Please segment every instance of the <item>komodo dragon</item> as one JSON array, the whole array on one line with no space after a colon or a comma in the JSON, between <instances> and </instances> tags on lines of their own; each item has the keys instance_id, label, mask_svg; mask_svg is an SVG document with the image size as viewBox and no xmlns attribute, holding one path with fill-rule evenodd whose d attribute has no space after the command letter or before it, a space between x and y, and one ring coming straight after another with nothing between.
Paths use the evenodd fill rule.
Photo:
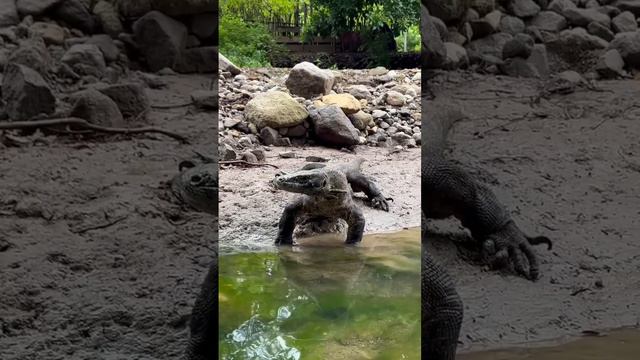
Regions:
<instances>
[{"instance_id":1,"label":"komodo dragon","mask_svg":"<svg viewBox=\"0 0 640 360\"><path fill-rule=\"evenodd\" d=\"M179 165L179 169L180 173L173 178L171 182L171 189L174 195L183 203L188 205L194 209L203 212L209 213L218 216L218 165L214 160L203 155L197 154L202 163L196 163L192 161L182 161Z\"/></svg>"},{"instance_id":2,"label":"komodo dragon","mask_svg":"<svg viewBox=\"0 0 640 360\"><path fill-rule=\"evenodd\" d=\"M423 132L422 159L422 177L421 182L423 219L422 298L422 354L424 358L435 360L454 360L463 316L463 305L450 277L440 266L435 263L426 250L427 237L426 232L426 219L441 219L454 216L470 231L474 239L482 243L484 254L495 267L505 266L510 258L517 272L529 280L536 280L539 275L538 261L530 245L545 244L551 249L552 243L548 238L541 236L532 238L525 235L516 225L505 208L490 189L477 181L461 167L447 160L443 154L448 131L455 122L463 118L463 114L450 104L446 107L437 103L423 100L423 113L425 117ZM529 272L524 269L523 254L529 262Z\"/></svg>"},{"instance_id":3,"label":"komodo dragon","mask_svg":"<svg viewBox=\"0 0 640 360\"><path fill-rule=\"evenodd\" d=\"M285 207L280 219L276 244L283 245L293 245L293 234L297 221L304 217L338 218L344 220L348 225L346 244L356 244L362 240L365 224L365 220L361 210L357 207L353 200L353 192L364 192L371 202L371 206L389 212L388 198L385 198L372 180L361 172L361 166L365 159L360 158L350 163L331 165L320 163L309 163L299 170L289 174L277 175L272 184L278 189L290 192L303 194Z\"/></svg>"}]
</instances>

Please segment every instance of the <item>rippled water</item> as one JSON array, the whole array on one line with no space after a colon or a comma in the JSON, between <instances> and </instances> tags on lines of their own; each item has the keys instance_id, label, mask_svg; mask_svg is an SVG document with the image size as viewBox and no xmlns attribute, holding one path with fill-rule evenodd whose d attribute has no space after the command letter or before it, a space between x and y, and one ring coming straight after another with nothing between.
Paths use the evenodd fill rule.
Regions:
<instances>
[{"instance_id":1,"label":"rippled water","mask_svg":"<svg viewBox=\"0 0 640 360\"><path fill-rule=\"evenodd\" d=\"M281 249L277 252L251 253L220 256L220 339L221 358L226 360L273 359L293 360L348 359L352 360L367 359L420 359L420 251L419 228L396 233L365 236L362 245L357 247L345 247L339 238L331 236L309 238L300 241L300 245L292 249Z\"/></svg>"}]
</instances>

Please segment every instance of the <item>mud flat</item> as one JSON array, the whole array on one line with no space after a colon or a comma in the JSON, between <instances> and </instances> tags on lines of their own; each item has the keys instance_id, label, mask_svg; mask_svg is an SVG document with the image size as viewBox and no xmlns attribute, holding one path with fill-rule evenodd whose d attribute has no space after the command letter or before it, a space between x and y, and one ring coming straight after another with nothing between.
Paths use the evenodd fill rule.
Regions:
<instances>
[{"instance_id":1,"label":"mud flat","mask_svg":"<svg viewBox=\"0 0 640 360\"><path fill-rule=\"evenodd\" d=\"M172 201L164 186L178 171L178 162L192 158L194 150L207 154L215 153L215 113L201 111L192 106L178 106L170 109L152 109L148 123L189 137L189 146L157 134L99 136L83 139L67 135L14 135L15 142L4 137L0 150L0 281L4 285L0 297L0 347L3 359L176 359L184 350L188 336L187 326L192 304L211 258L215 227L212 216L184 210ZM164 89L146 90L152 105L190 104L189 93L210 87L211 76L162 76L167 85Z\"/></svg>"}]
</instances>

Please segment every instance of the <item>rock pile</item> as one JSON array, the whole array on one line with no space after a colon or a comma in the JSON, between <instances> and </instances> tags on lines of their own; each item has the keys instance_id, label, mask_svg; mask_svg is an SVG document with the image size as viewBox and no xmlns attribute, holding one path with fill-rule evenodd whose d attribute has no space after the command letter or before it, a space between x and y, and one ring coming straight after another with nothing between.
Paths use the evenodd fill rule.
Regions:
<instances>
[{"instance_id":1,"label":"rock pile","mask_svg":"<svg viewBox=\"0 0 640 360\"><path fill-rule=\"evenodd\" d=\"M236 74L229 71L237 68L221 57L220 84L220 115L219 119L221 160L253 159L256 150L266 146L285 146L315 144L339 148L357 145L411 147L417 146L421 140L420 71L414 70L390 71L384 68L336 71L321 69L309 62L302 62L288 70L272 69Z\"/></svg>"},{"instance_id":2,"label":"rock pile","mask_svg":"<svg viewBox=\"0 0 640 360\"><path fill-rule=\"evenodd\" d=\"M626 70L640 68L640 33L637 19L640 14L640 0L635 0L428 0L422 4L422 32L428 67L450 69L465 68L520 77L534 77L545 78L550 75L550 68L557 70L576 70L594 77L609 78L628 76Z\"/></svg>"},{"instance_id":3,"label":"rock pile","mask_svg":"<svg viewBox=\"0 0 640 360\"><path fill-rule=\"evenodd\" d=\"M80 117L92 123L105 126L127 126L132 121L145 120L150 105L144 87L161 87L163 83L159 76L139 71L135 69L166 74L217 71L217 0L183 0L178 8L175 1L67 0L0 0L0 118L15 121L22 121L55 116L69 116ZM212 96L208 94L193 94L203 101Z\"/></svg>"}]
</instances>

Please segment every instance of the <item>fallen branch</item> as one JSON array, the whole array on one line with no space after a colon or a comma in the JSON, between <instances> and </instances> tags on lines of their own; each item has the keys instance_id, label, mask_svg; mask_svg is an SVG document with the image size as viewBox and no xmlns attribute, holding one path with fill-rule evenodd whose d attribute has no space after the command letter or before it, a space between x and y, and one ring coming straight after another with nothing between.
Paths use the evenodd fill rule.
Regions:
<instances>
[{"instance_id":1,"label":"fallen branch","mask_svg":"<svg viewBox=\"0 0 640 360\"><path fill-rule=\"evenodd\" d=\"M510 119L507 121L498 125L492 127L484 131L473 134L477 137L481 138L490 133L496 130L506 128L506 126L513 124L520 121L527 120L531 118L531 113L528 113L523 116L518 117Z\"/></svg>"},{"instance_id":2,"label":"fallen branch","mask_svg":"<svg viewBox=\"0 0 640 360\"><path fill-rule=\"evenodd\" d=\"M250 162L243 160L231 160L227 161L220 161L219 164L222 165L232 165L236 164L252 166L260 167L265 166L269 166L274 168L279 169L279 167L275 165L267 163L256 163Z\"/></svg>"},{"instance_id":3,"label":"fallen branch","mask_svg":"<svg viewBox=\"0 0 640 360\"><path fill-rule=\"evenodd\" d=\"M126 216L122 216L106 223L98 225L83 228L75 230L71 230L71 232L76 234L80 234L93 230L103 229L114 225L126 219L128 217Z\"/></svg>"},{"instance_id":4,"label":"fallen branch","mask_svg":"<svg viewBox=\"0 0 640 360\"><path fill-rule=\"evenodd\" d=\"M187 138L183 136L170 131L154 127L125 128L113 127L108 127L92 124L83 119L70 117L71 118L61 118L41 120L9 122L0 122L0 130L22 129L43 128L62 125L73 125L81 128L105 133L128 134L151 133L159 133L177 140L183 143L188 143Z\"/></svg>"}]
</instances>

